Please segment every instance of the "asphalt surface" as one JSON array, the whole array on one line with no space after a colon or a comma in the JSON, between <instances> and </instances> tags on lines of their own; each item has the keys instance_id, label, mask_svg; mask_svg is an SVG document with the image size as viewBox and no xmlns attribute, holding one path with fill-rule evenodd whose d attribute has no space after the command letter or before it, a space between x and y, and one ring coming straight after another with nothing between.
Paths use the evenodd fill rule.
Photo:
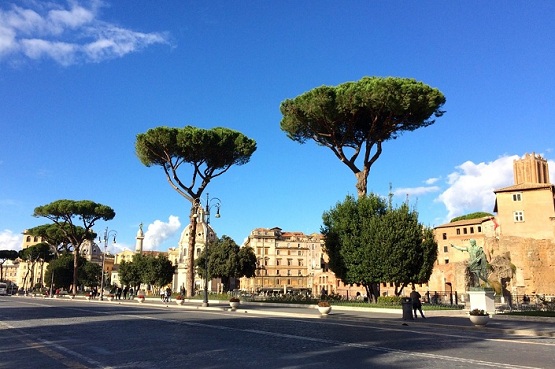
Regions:
<instances>
[{"instance_id":1,"label":"asphalt surface","mask_svg":"<svg viewBox=\"0 0 555 369\"><path fill-rule=\"evenodd\" d=\"M555 318L520 316L501 314L492 315L486 326L475 327L470 321L466 311L454 310L436 310L424 311L425 319L419 317L414 320L403 320L401 309L386 309L333 306L330 314L326 316L321 316L315 305L281 304L277 303L242 302L234 313L241 314L246 314L289 317L300 319L321 319L358 321L371 319L385 323L411 325L415 324L446 329L460 329L483 330L484 332L526 336L550 337L555 339ZM163 302L158 298L147 298L142 304L134 300L120 300L108 301L105 297L104 301L92 300L88 303L127 304L139 304L163 308L203 310L231 310L228 301L217 301L209 300L209 307L203 307L201 300L185 300L184 305L177 305L175 301ZM84 302L83 297L75 299Z\"/></svg>"}]
</instances>

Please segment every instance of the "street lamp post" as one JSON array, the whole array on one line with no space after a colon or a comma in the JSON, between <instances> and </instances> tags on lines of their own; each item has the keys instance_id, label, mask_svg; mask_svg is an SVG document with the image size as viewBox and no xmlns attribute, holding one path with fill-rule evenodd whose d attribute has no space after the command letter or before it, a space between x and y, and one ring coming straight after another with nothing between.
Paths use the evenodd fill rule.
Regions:
<instances>
[{"instance_id":1,"label":"street lamp post","mask_svg":"<svg viewBox=\"0 0 555 369\"><path fill-rule=\"evenodd\" d=\"M106 228L104 232L103 240L104 241L104 251L102 261L101 287L100 300L102 301L104 296L105 272L105 260L107 251L107 247L108 241L111 235L113 236L113 242L115 245L116 241L117 231L113 230L108 230L108 228ZM100 238L99 237L99 242L103 241Z\"/></svg>"},{"instance_id":2,"label":"street lamp post","mask_svg":"<svg viewBox=\"0 0 555 369\"><path fill-rule=\"evenodd\" d=\"M208 250L209 252L208 244L209 240L208 236L210 220L210 211L214 206L216 210L215 218L220 218L220 211L221 203L220 199L215 197L210 200L209 193L207 193L205 203L203 208L201 200L197 199L195 202L195 206L197 211L194 216L197 216L199 209L205 211L201 211L201 216L203 213L206 218L206 230L204 233L205 261L205 266L204 277L205 281L204 286L204 294L202 306L207 307L209 306L208 297L208 280L209 276L208 269Z\"/></svg>"}]
</instances>

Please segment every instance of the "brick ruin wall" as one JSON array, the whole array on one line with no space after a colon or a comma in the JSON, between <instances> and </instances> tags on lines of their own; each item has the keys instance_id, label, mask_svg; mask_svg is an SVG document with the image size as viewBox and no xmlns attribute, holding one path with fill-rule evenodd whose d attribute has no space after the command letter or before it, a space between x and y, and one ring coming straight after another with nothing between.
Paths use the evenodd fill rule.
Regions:
<instances>
[{"instance_id":1,"label":"brick ruin wall","mask_svg":"<svg viewBox=\"0 0 555 369\"><path fill-rule=\"evenodd\" d=\"M521 294L538 294L555 295L555 245L552 240L514 237L507 237L501 236L499 239L493 238L486 239L486 251L489 255L489 261L501 259L496 257L505 256L509 263L513 265L514 273L507 286L507 290L512 293ZM492 279L499 280L501 275L491 275ZM511 267L507 265L504 267Z\"/></svg>"}]
</instances>

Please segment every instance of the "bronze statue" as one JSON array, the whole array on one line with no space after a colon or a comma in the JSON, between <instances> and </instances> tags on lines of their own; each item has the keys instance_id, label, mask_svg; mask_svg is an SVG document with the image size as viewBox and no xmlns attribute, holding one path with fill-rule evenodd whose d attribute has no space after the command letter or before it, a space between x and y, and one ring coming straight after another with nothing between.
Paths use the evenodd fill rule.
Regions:
<instances>
[{"instance_id":1,"label":"bronze statue","mask_svg":"<svg viewBox=\"0 0 555 369\"><path fill-rule=\"evenodd\" d=\"M466 247L458 247L452 244L450 245L455 249L468 252L470 259L468 265L468 269L473 279L470 281L470 285L474 287L480 287L480 280L481 280L488 284L488 265L487 261L486 256L482 247L477 245L475 239L470 239L470 246Z\"/></svg>"}]
</instances>

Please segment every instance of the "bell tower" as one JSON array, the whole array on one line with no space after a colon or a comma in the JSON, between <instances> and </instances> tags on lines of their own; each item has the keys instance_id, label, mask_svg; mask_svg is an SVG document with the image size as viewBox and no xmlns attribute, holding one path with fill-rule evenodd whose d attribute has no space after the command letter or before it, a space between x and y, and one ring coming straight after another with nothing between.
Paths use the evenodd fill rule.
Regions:
<instances>
[{"instance_id":1,"label":"bell tower","mask_svg":"<svg viewBox=\"0 0 555 369\"><path fill-rule=\"evenodd\" d=\"M539 155L533 154L525 154L524 157L513 162L514 182L515 185L524 183L545 184L550 184L548 166L547 161Z\"/></svg>"}]
</instances>

